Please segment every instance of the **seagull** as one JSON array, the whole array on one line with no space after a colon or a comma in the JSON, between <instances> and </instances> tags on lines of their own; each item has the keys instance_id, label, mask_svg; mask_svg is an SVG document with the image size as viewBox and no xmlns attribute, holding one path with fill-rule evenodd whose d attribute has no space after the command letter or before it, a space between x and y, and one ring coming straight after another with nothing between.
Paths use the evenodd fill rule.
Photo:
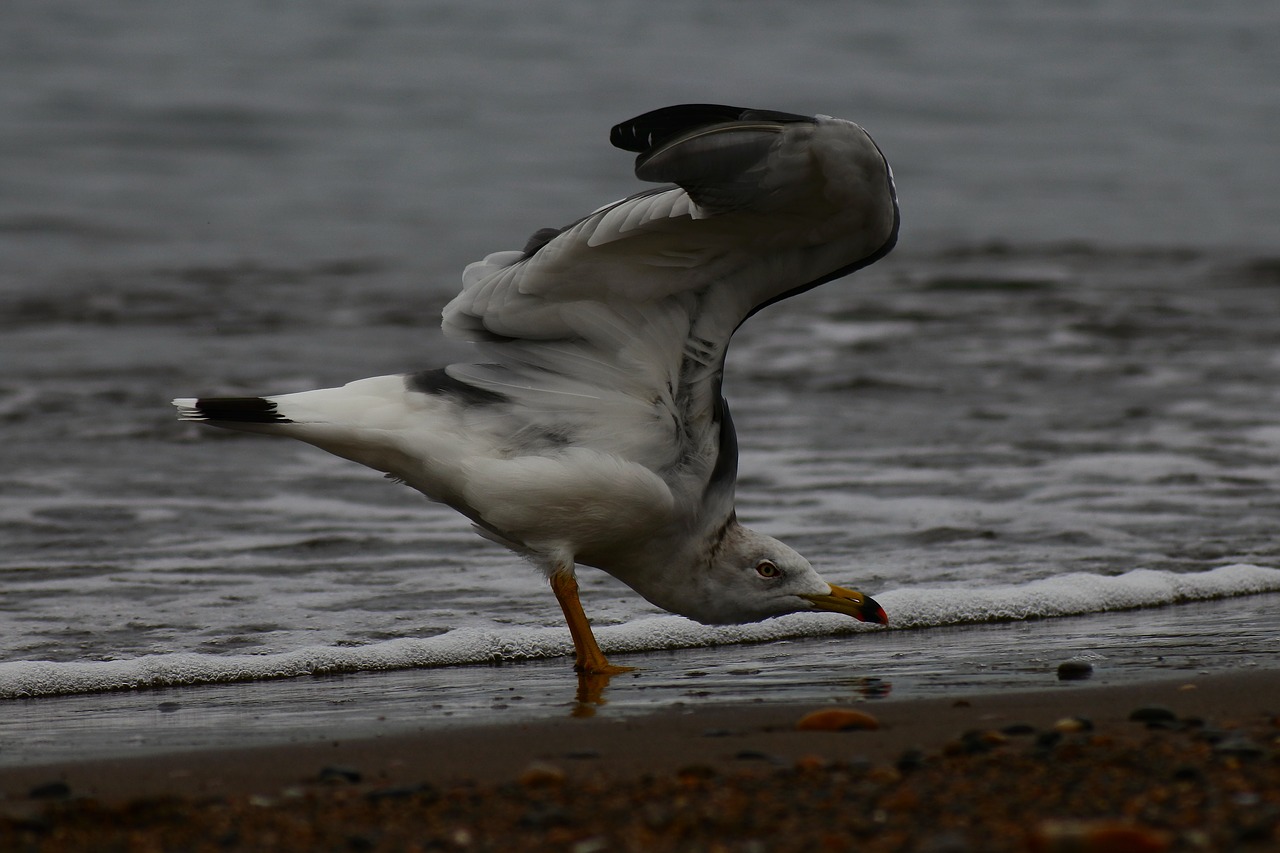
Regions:
<instances>
[{"instance_id":1,"label":"seagull","mask_svg":"<svg viewBox=\"0 0 1280 853\"><path fill-rule=\"evenodd\" d=\"M272 396L176 399L180 419L243 431L294 438L379 471L462 513L481 535L528 559L545 574L569 624L578 672L604 676L632 669L611 664L596 642L578 596L577 566L595 567L616 578L657 607L706 624L748 623L794 612L830 611L885 625L887 614L869 595L828 583L792 547L740 524L734 511L738 443L721 381L733 331L760 309L863 268L889 253L898 238L899 212L892 172L878 146L859 125L838 118L708 104L681 104L648 112L611 128L611 144L636 154L635 176L662 185L606 205L565 227L540 229L517 251L497 252L465 267L461 291L443 310L444 335L475 344L482 359L413 373L366 378L338 387Z\"/></svg>"}]
</instances>

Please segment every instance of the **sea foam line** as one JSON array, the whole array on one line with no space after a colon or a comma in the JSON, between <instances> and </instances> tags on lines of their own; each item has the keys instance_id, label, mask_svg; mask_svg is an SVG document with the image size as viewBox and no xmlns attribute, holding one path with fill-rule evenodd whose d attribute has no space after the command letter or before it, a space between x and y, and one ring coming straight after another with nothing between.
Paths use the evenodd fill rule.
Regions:
<instances>
[{"instance_id":1,"label":"sea foam line","mask_svg":"<svg viewBox=\"0 0 1280 853\"><path fill-rule=\"evenodd\" d=\"M513 630L460 629L425 639L401 638L358 647L308 647L288 652L258 655L158 654L123 660L76 662L24 661L0 663L0 698L7 699L190 685L239 682L366 671L453 666L560 657L574 653L567 631L560 627ZM919 628L1088 614L1280 591L1280 569L1238 563L1194 574L1138 569L1119 576L1072 573L1019 585L977 587L903 588L875 596L890 614L893 628ZM857 632L873 628L833 614L797 614L750 625L707 627L676 616L654 617L597 629L597 637L606 653L628 653L746 643Z\"/></svg>"}]
</instances>

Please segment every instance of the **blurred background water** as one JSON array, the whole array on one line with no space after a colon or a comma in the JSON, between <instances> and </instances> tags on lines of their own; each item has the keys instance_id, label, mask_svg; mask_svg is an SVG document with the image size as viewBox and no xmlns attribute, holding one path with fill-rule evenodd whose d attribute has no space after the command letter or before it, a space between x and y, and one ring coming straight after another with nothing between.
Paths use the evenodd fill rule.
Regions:
<instances>
[{"instance_id":1,"label":"blurred background water","mask_svg":"<svg viewBox=\"0 0 1280 853\"><path fill-rule=\"evenodd\" d=\"M896 172L904 219L899 248L878 266L766 311L739 332L726 385L742 439L741 515L804 552L828 578L892 595L916 613L917 590L992 590L969 615L998 619L1012 591L1074 573L1116 577L1140 568L1191 576L1230 564L1280 566L1280 7L1264 2L15 2L0 10L0 684L27 672L25 661L71 665L193 653L217 659L480 633L483 661L562 624L540 579L512 556L472 535L466 522L374 474L301 445L214 433L174 422L167 400L177 394L278 393L424 367L466 357L436 331L464 264L637 189L629 157L606 143L611 124L649 109L694 100L824 113L857 120L877 139ZM1221 631L1204 631L1187 610L1207 604L1071 618L1011 667L965 658L965 649L1002 649L1008 626L745 646L710 691L743 699L764 685L809 685L834 643L902 688L955 685L940 673L1020 670L1026 660L1125 648L1135 672L1172 654L1187 666L1276 665L1276 592L1213 606ZM603 630L644 622L658 613L597 572L583 572L586 607ZM459 668L432 689L470 691L489 669ZM935 678L917 678L894 655L925 651ZM21 705L47 732L57 706L49 699ZM692 652L672 666L715 671L716 652ZM565 661L526 665L534 680Z\"/></svg>"}]
</instances>

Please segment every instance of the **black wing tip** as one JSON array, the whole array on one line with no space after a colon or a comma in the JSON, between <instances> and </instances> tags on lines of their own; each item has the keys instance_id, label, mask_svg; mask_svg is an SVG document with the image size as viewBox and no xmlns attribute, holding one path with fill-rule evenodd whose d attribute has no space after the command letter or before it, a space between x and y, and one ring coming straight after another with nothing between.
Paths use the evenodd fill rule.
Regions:
<instances>
[{"instance_id":1,"label":"black wing tip","mask_svg":"<svg viewBox=\"0 0 1280 853\"><path fill-rule=\"evenodd\" d=\"M180 399L172 402L179 410L180 420L197 421L247 423L293 423L290 419L280 414L274 401L260 397L229 397L221 398Z\"/></svg>"},{"instance_id":2,"label":"black wing tip","mask_svg":"<svg viewBox=\"0 0 1280 853\"><path fill-rule=\"evenodd\" d=\"M677 136L699 127L736 121L757 120L784 122L814 122L814 117L779 111L747 108L726 105L693 103L669 106L650 111L615 125L610 131L610 143L617 148L642 154Z\"/></svg>"}]
</instances>

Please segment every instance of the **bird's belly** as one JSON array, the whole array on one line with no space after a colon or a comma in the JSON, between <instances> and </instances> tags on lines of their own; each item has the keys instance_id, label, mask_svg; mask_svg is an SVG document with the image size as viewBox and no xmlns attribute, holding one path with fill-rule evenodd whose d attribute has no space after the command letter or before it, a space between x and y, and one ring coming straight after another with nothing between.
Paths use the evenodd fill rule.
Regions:
<instances>
[{"instance_id":1,"label":"bird's belly","mask_svg":"<svg viewBox=\"0 0 1280 853\"><path fill-rule=\"evenodd\" d=\"M674 501L667 484L649 469L611 454L575 447L550 455L529 456L506 459L484 458L467 460L463 497L485 524L512 541L519 542L535 554L557 555L564 559L606 567L671 523Z\"/></svg>"}]
</instances>

